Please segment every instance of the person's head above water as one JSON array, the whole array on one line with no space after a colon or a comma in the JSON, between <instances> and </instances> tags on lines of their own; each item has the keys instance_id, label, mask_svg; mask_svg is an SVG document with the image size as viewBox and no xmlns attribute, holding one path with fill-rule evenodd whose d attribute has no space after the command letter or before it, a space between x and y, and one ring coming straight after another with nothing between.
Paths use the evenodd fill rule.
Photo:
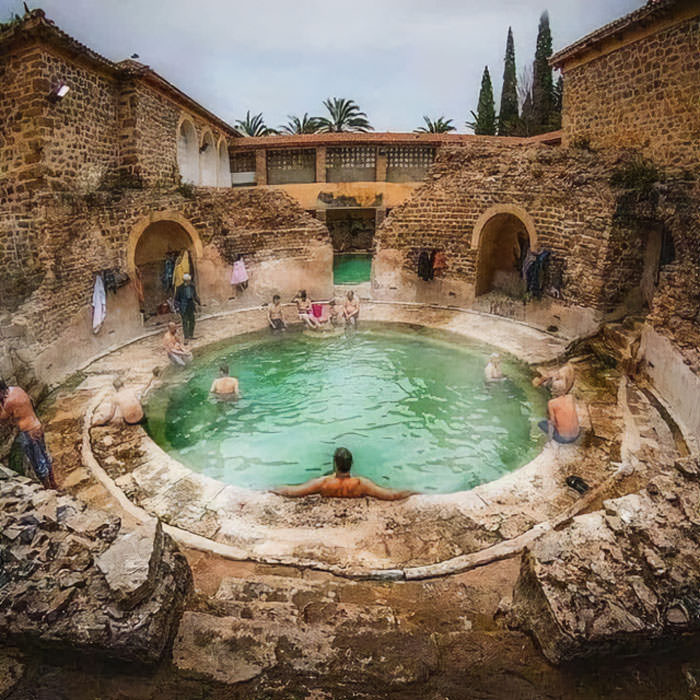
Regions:
<instances>
[{"instance_id":1,"label":"person's head above water","mask_svg":"<svg viewBox=\"0 0 700 700\"><path fill-rule=\"evenodd\" d=\"M353 457L350 451L343 447L338 447L334 453L334 468L336 472L346 474L350 472L353 461Z\"/></svg>"},{"instance_id":2,"label":"person's head above water","mask_svg":"<svg viewBox=\"0 0 700 700\"><path fill-rule=\"evenodd\" d=\"M220 371L221 376L228 376L229 374L229 367L226 363L222 363L219 368L219 373Z\"/></svg>"},{"instance_id":3,"label":"person's head above water","mask_svg":"<svg viewBox=\"0 0 700 700\"><path fill-rule=\"evenodd\" d=\"M490 362L493 364L499 363L500 361L500 355L497 353L492 353L489 358Z\"/></svg>"}]
</instances>

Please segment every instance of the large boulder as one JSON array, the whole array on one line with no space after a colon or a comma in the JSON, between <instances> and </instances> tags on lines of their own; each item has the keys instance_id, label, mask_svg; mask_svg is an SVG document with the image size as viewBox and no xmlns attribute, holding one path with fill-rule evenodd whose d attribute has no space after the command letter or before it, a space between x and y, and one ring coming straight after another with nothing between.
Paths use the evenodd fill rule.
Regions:
<instances>
[{"instance_id":1,"label":"large boulder","mask_svg":"<svg viewBox=\"0 0 700 700\"><path fill-rule=\"evenodd\" d=\"M80 651L142 663L155 663L162 655L181 617L184 600L192 585L192 575L187 563L174 542L155 520L128 533L123 529L119 517L89 508L72 497L43 489L40 485L0 467L0 637L19 646L34 645Z\"/></svg>"},{"instance_id":2,"label":"large boulder","mask_svg":"<svg viewBox=\"0 0 700 700\"><path fill-rule=\"evenodd\" d=\"M656 646L673 644L690 635L700 632L700 469L697 460L689 458L677 461L675 471L654 477L643 491L603 502L603 510L576 517L568 527L545 534L525 552L514 592L512 614L516 624L532 633L547 658L556 664L580 657L615 653L628 654L642 653Z\"/></svg>"}]
</instances>

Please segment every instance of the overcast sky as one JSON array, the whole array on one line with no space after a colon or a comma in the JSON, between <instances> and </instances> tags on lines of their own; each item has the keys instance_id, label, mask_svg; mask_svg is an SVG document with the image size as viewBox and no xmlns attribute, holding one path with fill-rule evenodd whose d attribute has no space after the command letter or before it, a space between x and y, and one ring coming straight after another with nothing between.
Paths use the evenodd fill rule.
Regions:
<instances>
[{"instance_id":1,"label":"overcast sky","mask_svg":"<svg viewBox=\"0 0 700 700\"><path fill-rule=\"evenodd\" d=\"M260 0L256 2L225 0L28 0L29 8L41 7L63 30L115 62L138 52L142 61L229 123L244 116L246 111L262 112L269 127L285 123L287 114L322 113L322 99L332 95L356 100L378 131L410 131L422 123L422 115L450 117L461 132L470 110L476 108L483 66L489 65L498 104L502 78L504 50L508 25L513 27L518 73L533 60L539 13L549 9L555 51L602 25L640 6L644 0L557 0L546 5L544 0L360 0L348 2L333 0ZM0 0L0 22L22 8L21 0Z\"/></svg>"}]
</instances>

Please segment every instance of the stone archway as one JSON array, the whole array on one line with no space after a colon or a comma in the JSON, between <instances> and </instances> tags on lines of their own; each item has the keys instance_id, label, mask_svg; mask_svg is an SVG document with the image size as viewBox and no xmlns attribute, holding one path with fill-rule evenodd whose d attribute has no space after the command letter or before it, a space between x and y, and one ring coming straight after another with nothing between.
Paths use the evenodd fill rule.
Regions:
<instances>
[{"instance_id":1,"label":"stone archway","mask_svg":"<svg viewBox=\"0 0 700 700\"><path fill-rule=\"evenodd\" d=\"M207 130L203 133L199 151L199 185L206 187L216 187L219 167L219 155L211 131Z\"/></svg>"},{"instance_id":2,"label":"stone archway","mask_svg":"<svg viewBox=\"0 0 700 700\"><path fill-rule=\"evenodd\" d=\"M189 251L194 266L202 254L202 243L194 227L178 213L161 212L142 219L133 229L129 240L127 252L127 262L130 275L140 274L144 292L144 301L143 308L147 315L155 313L157 307L173 293L163 282L163 274L169 253L176 255L185 250Z\"/></svg>"},{"instance_id":3,"label":"stone archway","mask_svg":"<svg viewBox=\"0 0 700 700\"><path fill-rule=\"evenodd\" d=\"M218 172L217 183L219 187L232 187L231 169L229 156L228 145L225 138L221 137L218 148Z\"/></svg>"},{"instance_id":4,"label":"stone archway","mask_svg":"<svg viewBox=\"0 0 700 700\"><path fill-rule=\"evenodd\" d=\"M538 251L537 236L533 221L529 214L515 205L496 205L485 212L478 220L472 235L472 248L477 250L477 261L475 297L497 289L511 296L518 296L524 291L523 282L520 272L521 257L527 249Z\"/></svg>"},{"instance_id":5,"label":"stone archway","mask_svg":"<svg viewBox=\"0 0 700 700\"><path fill-rule=\"evenodd\" d=\"M179 171L182 181L189 184L199 184L199 162L198 141L196 131L194 126L190 120L183 118L178 126L177 135L177 159Z\"/></svg>"}]
</instances>

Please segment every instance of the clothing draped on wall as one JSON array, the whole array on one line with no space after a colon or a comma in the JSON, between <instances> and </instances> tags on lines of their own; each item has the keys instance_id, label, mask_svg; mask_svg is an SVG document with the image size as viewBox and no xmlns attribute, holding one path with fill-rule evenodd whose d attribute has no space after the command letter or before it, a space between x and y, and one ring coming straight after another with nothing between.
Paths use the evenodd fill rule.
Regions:
<instances>
[{"instance_id":1,"label":"clothing draped on wall","mask_svg":"<svg viewBox=\"0 0 700 700\"><path fill-rule=\"evenodd\" d=\"M176 289L183 283L185 274L190 274L194 283L194 269L189 251L185 250L180 253L175 264L173 273L172 284Z\"/></svg>"},{"instance_id":2,"label":"clothing draped on wall","mask_svg":"<svg viewBox=\"0 0 700 700\"><path fill-rule=\"evenodd\" d=\"M552 253L548 250L544 250L538 253L534 254L528 267L526 262L526 277L527 290L532 294L534 298L539 299L542 295L545 279L545 269L549 258Z\"/></svg>"},{"instance_id":3,"label":"clothing draped on wall","mask_svg":"<svg viewBox=\"0 0 700 700\"><path fill-rule=\"evenodd\" d=\"M426 281L432 280L434 276L433 264L433 260L430 253L428 251L424 250L420 252L418 260L418 276L422 279Z\"/></svg>"},{"instance_id":4,"label":"clothing draped on wall","mask_svg":"<svg viewBox=\"0 0 700 700\"><path fill-rule=\"evenodd\" d=\"M92 301L93 313L93 333L96 334L100 331L106 317L106 295L104 282L102 273L97 273L95 279Z\"/></svg>"},{"instance_id":5,"label":"clothing draped on wall","mask_svg":"<svg viewBox=\"0 0 700 700\"><path fill-rule=\"evenodd\" d=\"M168 292L172 288L173 284L174 271L176 262L170 255L164 260L163 272L161 278L163 291Z\"/></svg>"},{"instance_id":6,"label":"clothing draped on wall","mask_svg":"<svg viewBox=\"0 0 700 700\"><path fill-rule=\"evenodd\" d=\"M248 281L248 276L244 261L241 259L237 259L233 264L231 279L230 283L233 285L236 284L241 284Z\"/></svg>"}]
</instances>

